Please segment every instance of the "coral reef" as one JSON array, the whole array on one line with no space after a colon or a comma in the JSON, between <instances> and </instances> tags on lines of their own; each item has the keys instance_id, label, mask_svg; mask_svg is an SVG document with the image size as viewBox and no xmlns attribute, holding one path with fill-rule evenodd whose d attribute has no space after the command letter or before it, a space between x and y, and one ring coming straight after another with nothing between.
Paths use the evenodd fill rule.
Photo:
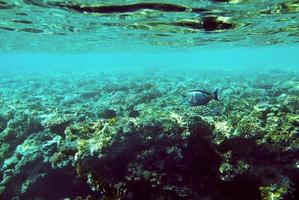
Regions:
<instances>
[{"instance_id":1,"label":"coral reef","mask_svg":"<svg viewBox=\"0 0 299 200\"><path fill-rule=\"evenodd\" d=\"M71 199L100 200L175 199L188 200L209 199L230 200L239 199L262 200L299 199L299 193L299 79L298 74L286 71L275 73L265 71L238 74L227 71L200 70L180 71L158 71L148 75L144 70L133 69L126 72L79 73L72 72L56 74L19 74L15 71L10 77L0 74L0 199ZM197 107L190 107L182 103L181 96L185 90L198 88L209 91L219 87L220 102L213 101L205 106Z\"/></svg>"}]
</instances>

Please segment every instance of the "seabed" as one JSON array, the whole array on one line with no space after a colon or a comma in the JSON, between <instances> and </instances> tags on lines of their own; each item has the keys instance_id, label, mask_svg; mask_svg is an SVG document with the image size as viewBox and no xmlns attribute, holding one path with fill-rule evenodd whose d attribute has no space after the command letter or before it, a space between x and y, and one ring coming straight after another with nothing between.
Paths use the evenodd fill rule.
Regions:
<instances>
[{"instance_id":1,"label":"seabed","mask_svg":"<svg viewBox=\"0 0 299 200\"><path fill-rule=\"evenodd\" d=\"M116 73L78 73L62 72L53 74L49 73L24 73L0 74L0 132L1 150L0 154L1 168L0 199L184 199L298 199L298 163L299 151L298 147L299 121L299 78L297 72L280 70L275 73L267 70L257 72L250 70L246 73L232 73L228 70L209 70L191 69L182 73L177 70L162 70L144 74L144 70L133 69ZM208 91L218 87L220 102L212 101L205 106L190 107L181 103L181 94L186 90L199 86Z\"/></svg>"}]
</instances>

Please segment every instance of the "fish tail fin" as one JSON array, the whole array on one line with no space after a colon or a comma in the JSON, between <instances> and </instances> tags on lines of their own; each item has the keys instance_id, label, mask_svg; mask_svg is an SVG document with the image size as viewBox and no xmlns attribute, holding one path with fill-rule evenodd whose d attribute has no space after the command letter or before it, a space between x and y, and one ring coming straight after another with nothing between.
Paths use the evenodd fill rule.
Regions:
<instances>
[{"instance_id":1,"label":"fish tail fin","mask_svg":"<svg viewBox=\"0 0 299 200\"><path fill-rule=\"evenodd\" d=\"M215 100L220 101L218 97L218 87L213 93L213 97Z\"/></svg>"},{"instance_id":2,"label":"fish tail fin","mask_svg":"<svg viewBox=\"0 0 299 200\"><path fill-rule=\"evenodd\" d=\"M189 104L186 98L183 98L179 100L179 103L183 105L189 105Z\"/></svg>"}]
</instances>

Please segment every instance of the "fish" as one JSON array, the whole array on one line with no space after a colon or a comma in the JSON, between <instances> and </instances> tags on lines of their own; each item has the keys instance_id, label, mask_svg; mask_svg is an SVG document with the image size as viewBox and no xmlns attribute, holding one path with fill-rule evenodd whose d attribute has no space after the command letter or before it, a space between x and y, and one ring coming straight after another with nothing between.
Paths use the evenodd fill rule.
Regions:
<instances>
[{"instance_id":1,"label":"fish","mask_svg":"<svg viewBox=\"0 0 299 200\"><path fill-rule=\"evenodd\" d=\"M218 89L217 89L212 93L206 92L208 91L199 90L195 89L197 90L190 90L185 93L184 98L184 103L191 106L200 106L208 104L211 100L214 100L219 101L218 94Z\"/></svg>"}]
</instances>

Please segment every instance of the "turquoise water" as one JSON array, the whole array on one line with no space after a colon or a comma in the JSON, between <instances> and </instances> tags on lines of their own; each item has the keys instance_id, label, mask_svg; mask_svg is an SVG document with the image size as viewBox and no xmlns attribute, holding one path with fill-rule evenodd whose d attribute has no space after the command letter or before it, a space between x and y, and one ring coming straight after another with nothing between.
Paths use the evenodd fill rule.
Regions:
<instances>
[{"instance_id":1,"label":"turquoise water","mask_svg":"<svg viewBox=\"0 0 299 200\"><path fill-rule=\"evenodd\" d=\"M187 0L147 1L116 1L10 0L0 2L0 199L27 200L243 200L299 200L299 49L298 40L299 2L295 0L213 0L191 1Z\"/></svg>"},{"instance_id":2,"label":"turquoise water","mask_svg":"<svg viewBox=\"0 0 299 200\"><path fill-rule=\"evenodd\" d=\"M281 45L261 47L226 47L216 48L202 47L184 50L177 49L169 50L162 50L159 48L151 47L151 51L135 52L126 51L122 53L114 53L113 51L102 53L72 54L68 54L68 52L51 54L45 52L33 53L2 53L1 56L2 63L0 64L2 69L6 67L35 68L39 68L42 62L44 69L59 68L72 68L76 67L85 69L90 68L96 68L101 69L114 67L118 68L127 67L134 67L138 68L147 67L156 67L171 68L175 67L182 68L212 68L233 69L256 68L277 68L298 69L298 60L299 48L297 44L291 45Z\"/></svg>"}]
</instances>

